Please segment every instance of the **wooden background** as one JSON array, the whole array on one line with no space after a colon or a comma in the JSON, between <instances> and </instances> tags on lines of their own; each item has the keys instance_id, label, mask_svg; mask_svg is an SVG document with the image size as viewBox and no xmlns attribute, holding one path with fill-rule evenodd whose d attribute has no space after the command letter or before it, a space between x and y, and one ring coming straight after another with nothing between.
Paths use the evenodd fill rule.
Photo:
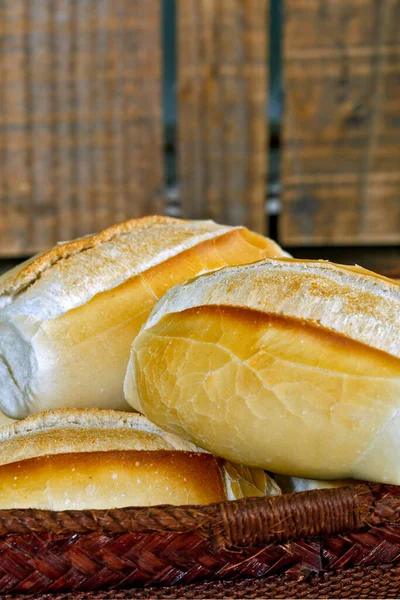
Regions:
<instances>
[{"instance_id":1,"label":"wooden background","mask_svg":"<svg viewBox=\"0 0 400 600\"><path fill-rule=\"evenodd\" d=\"M165 211L162 88L161 0L0 0L0 257L21 257L131 217ZM321 248L390 246L396 262L400 255L394 248L400 243L400 0L284 0L282 31L284 109L281 142L281 209L276 238L287 247L322 256ZM176 0L178 130L177 134L178 168L181 214L190 218L210 218L232 224L242 223L267 234L269 222L265 209L269 156L269 137L267 112L269 71L268 56L270 2L275 0Z\"/></svg>"},{"instance_id":2,"label":"wooden background","mask_svg":"<svg viewBox=\"0 0 400 600\"><path fill-rule=\"evenodd\" d=\"M400 2L396 0L286 0L284 18L285 28L284 63L286 104L284 122L283 184L284 188L281 233L282 243L304 245L327 244L384 244L400 242Z\"/></svg>"},{"instance_id":3,"label":"wooden background","mask_svg":"<svg viewBox=\"0 0 400 600\"><path fill-rule=\"evenodd\" d=\"M267 125L265 111L267 99L267 39L269 2L265 0L215 0L178 0L178 44L179 168L183 216L190 218L210 217L221 222L244 225L265 234L266 223L264 203L266 177Z\"/></svg>"},{"instance_id":4,"label":"wooden background","mask_svg":"<svg viewBox=\"0 0 400 600\"><path fill-rule=\"evenodd\" d=\"M0 9L0 254L7 256L27 255L52 245L58 240L66 240L95 231L127 218L164 210L162 195L163 179L161 98L161 62L160 5L158 1L132 0L1 0Z\"/></svg>"}]
</instances>

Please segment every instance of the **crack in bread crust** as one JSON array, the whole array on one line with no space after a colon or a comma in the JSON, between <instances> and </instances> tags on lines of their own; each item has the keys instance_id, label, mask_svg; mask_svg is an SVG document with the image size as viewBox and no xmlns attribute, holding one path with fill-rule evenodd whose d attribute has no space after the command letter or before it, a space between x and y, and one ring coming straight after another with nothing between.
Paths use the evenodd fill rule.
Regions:
<instances>
[{"instance_id":1,"label":"crack in bread crust","mask_svg":"<svg viewBox=\"0 0 400 600\"><path fill-rule=\"evenodd\" d=\"M96 234L90 235L71 241L59 244L47 252L38 255L11 277L7 277L7 274L0 279L0 295L14 295L19 293L35 282L42 274L60 261L90 249L105 242L113 240L115 237L129 233L135 229L150 227L168 223L179 222L179 220L170 217L158 216L150 216L137 219L132 219L120 224L114 225Z\"/></svg>"}]
</instances>

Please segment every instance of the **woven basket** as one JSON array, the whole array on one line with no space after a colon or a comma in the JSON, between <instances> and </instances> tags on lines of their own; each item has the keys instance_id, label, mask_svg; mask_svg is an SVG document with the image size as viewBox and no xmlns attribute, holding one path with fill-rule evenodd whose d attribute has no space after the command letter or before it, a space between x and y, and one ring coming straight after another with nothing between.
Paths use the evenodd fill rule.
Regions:
<instances>
[{"instance_id":1,"label":"woven basket","mask_svg":"<svg viewBox=\"0 0 400 600\"><path fill-rule=\"evenodd\" d=\"M198 507L169 506L110 510L56 512L32 510L0 510L0 591L2 600L21 594L39 598L76 599L105 598L262 598L339 598L400 597L400 486L358 485L352 487L306 492L269 498L243 500Z\"/></svg>"}]
</instances>

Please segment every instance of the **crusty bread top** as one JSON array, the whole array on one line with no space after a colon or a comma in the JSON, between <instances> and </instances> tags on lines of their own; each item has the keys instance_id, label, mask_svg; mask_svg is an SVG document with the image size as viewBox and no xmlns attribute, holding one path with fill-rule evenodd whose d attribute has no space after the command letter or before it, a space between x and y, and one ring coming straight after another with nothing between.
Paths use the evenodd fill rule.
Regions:
<instances>
[{"instance_id":1,"label":"crusty bread top","mask_svg":"<svg viewBox=\"0 0 400 600\"><path fill-rule=\"evenodd\" d=\"M186 221L168 217L152 216L132 220L109 228L95 235L60 244L51 250L34 258L0 278L0 308L7 307L15 296L18 301L14 309L16 314L31 314L39 319L54 318L65 312L83 304L96 294L113 288L130 278L170 258L203 242L225 234L235 228L216 224L212 221Z\"/></svg>"},{"instance_id":2,"label":"crusty bread top","mask_svg":"<svg viewBox=\"0 0 400 600\"><path fill-rule=\"evenodd\" d=\"M169 290L156 306L142 330L150 328L166 315L205 305L232 306L300 319L338 333L355 341L400 357L400 286L397 282L361 268L334 264L327 261L312 261L282 258L278 259L267 259L248 265L224 268L216 272L198 277L182 285Z\"/></svg>"},{"instance_id":3,"label":"crusty bread top","mask_svg":"<svg viewBox=\"0 0 400 600\"><path fill-rule=\"evenodd\" d=\"M159 224L178 221L177 219L161 216L150 216L141 218L129 220L123 223L114 225L98 233L66 242L60 242L57 246L22 263L13 269L3 274L0 278L0 295L5 294L17 294L34 281L45 271L54 266L57 262L94 247L105 242L113 240L117 236L128 233L137 228L140 229Z\"/></svg>"},{"instance_id":4,"label":"crusty bread top","mask_svg":"<svg viewBox=\"0 0 400 600\"><path fill-rule=\"evenodd\" d=\"M197 446L163 430L154 425L140 414L119 411L92 409L58 409L37 414L0 429L0 465L46 455L80 452L93 452L115 450L142 450L146 451L169 450L192 452L206 452Z\"/></svg>"}]
</instances>

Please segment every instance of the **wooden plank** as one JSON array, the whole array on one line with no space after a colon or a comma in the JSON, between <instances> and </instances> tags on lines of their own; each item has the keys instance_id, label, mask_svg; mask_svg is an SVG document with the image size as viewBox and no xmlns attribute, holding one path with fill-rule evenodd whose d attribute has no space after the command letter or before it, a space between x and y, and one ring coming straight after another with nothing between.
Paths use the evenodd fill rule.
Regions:
<instances>
[{"instance_id":1,"label":"wooden plank","mask_svg":"<svg viewBox=\"0 0 400 600\"><path fill-rule=\"evenodd\" d=\"M162 148L160 3L142 0L2 0L0 7L0 256L22 256L41 250L61 240L69 239L95 231L118 221L155 212L163 212L163 152Z\"/></svg>"},{"instance_id":2,"label":"wooden plank","mask_svg":"<svg viewBox=\"0 0 400 600\"><path fill-rule=\"evenodd\" d=\"M26 5L27 16L26 47L26 64L27 92L29 103L26 117L30 128L25 133L27 142L31 147L31 170L32 182L29 203L29 225L25 241L32 248L48 247L54 244L54 233L56 229L57 216L53 203L57 192L55 184L54 121L46 117L54 114L55 108L53 87L43 83L47 80L54 81L54 57L53 46L54 42L53 13L52 0L30 0Z\"/></svg>"},{"instance_id":3,"label":"wooden plank","mask_svg":"<svg viewBox=\"0 0 400 600\"><path fill-rule=\"evenodd\" d=\"M265 232L266 220L264 207L267 159L266 151L267 145L266 107L267 97L267 22L269 2L263 0L178 0L178 107L179 121L178 142L182 213L187 218L211 218L228 224L244 224L260 232Z\"/></svg>"},{"instance_id":4,"label":"wooden plank","mask_svg":"<svg viewBox=\"0 0 400 600\"><path fill-rule=\"evenodd\" d=\"M280 240L287 245L348 244L395 244L400 242L400 18L400 1L394 0L286 0L284 16L284 70L285 84L284 145L282 166L283 178L283 212L280 223Z\"/></svg>"},{"instance_id":5,"label":"wooden plank","mask_svg":"<svg viewBox=\"0 0 400 600\"><path fill-rule=\"evenodd\" d=\"M0 2L0 27L1 35L0 70L0 190L1 197L0 208L0 247L4 248L7 254L14 255L23 253L26 238L29 234L29 213L32 184L32 148L30 136L24 134L30 129L29 116L29 81L26 67L27 55L26 33L28 28L28 18L24 2Z\"/></svg>"}]
</instances>

